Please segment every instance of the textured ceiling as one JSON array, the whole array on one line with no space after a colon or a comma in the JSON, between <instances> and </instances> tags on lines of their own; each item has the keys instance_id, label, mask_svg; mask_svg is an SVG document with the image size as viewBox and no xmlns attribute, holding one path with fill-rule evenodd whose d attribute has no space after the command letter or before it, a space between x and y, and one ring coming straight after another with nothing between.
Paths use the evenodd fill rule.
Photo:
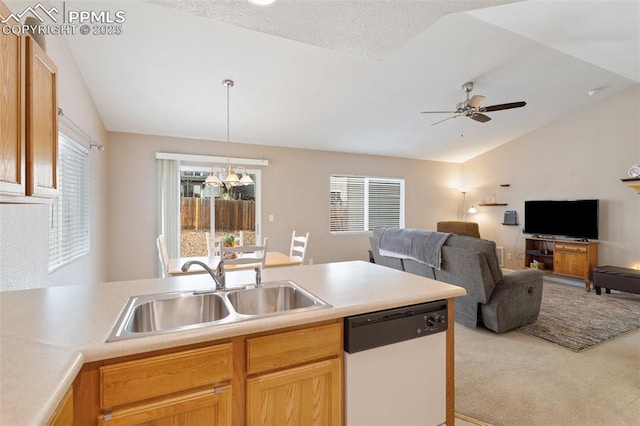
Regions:
<instances>
[{"instance_id":1,"label":"textured ceiling","mask_svg":"<svg viewBox=\"0 0 640 426\"><path fill-rule=\"evenodd\" d=\"M361 0L356 1L338 0L279 0L268 7L257 7L246 1L160 0L144 0L156 5L248 29L372 60L383 60L440 19L448 14L521 1L517 0Z\"/></svg>"},{"instance_id":2,"label":"textured ceiling","mask_svg":"<svg viewBox=\"0 0 640 426\"><path fill-rule=\"evenodd\" d=\"M229 77L237 83L231 90L231 142L459 162L464 161L611 96L640 82L640 0L531 0L443 15L451 7L467 8L470 2L309 0L278 0L271 7L256 7L243 0L168 3L97 1L85 2L66 1L67 6L98 10L125 10L127 18L122 36L70 36L66 38L108 131L115 131L214 140L226 140L226 91L220 82ZM460 117L432 126L447 114L419 114L428 110L451 110L465 97L459 87L468 80L476 83L473 93L486 96L485 105L526 100L525 108L493 112L487 124ZM595 97L586 93L600 87Z\"/></svg>"}]
</instances>

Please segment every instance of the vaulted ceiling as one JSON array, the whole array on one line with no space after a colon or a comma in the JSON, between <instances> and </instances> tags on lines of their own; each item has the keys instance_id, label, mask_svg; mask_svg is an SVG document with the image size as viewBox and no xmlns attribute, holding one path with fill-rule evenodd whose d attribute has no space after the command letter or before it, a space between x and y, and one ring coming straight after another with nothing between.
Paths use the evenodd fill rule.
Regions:
<instances>
[{"instance_id":1,"label":"vaulted ceiling","mask_svg":"<svg viewBox=\"0 0 640 426\"><path fill-rule=\"evenodd\" d=\"M226 141L226 91L221 82L228 77L236 82L230 90L230 140L235 142L459 162L464 161L640 82L640 0L582 1L569 0L487 1L437 0L278 0L269 7L254 6L244 0L190 1L149 0L145 1L67 1L65 6L95 10L123 10L126 14L122 35L103 36L75 34L67 40L108 131L114 131ZM469 80L476 84L472 93L486 96L484 106L526 100L526 107L488 113L492 120L483 124L463 116L433 125L451 114L420 114L428 110L451 111L466 97L460 86Z\"/></svg>"}]
</instances>

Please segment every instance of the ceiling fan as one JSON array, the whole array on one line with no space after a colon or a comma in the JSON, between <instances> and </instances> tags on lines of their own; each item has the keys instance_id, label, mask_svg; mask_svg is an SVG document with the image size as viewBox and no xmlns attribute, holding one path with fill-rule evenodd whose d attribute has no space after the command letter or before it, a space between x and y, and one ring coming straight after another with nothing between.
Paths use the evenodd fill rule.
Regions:
<instances>
[{"instance_id":1,"label":"ceiling fan","mask_svg":"<svg viewBox=\"0 0 640 426\"><path fill-rule=\"evenodd\" d=\"M490 112L523 107L527 104L524 101L494 105L483 107L481 105L485 99L485 96L479 95L474 95L470 98L470 92L473 90L474 84L473 82L466 82L461 87L462 91L466 94L466 100L458 103L454 111L425 111L420 113L426 114L435 113L443 113L454 114L454 115L445 119L432 123L434 125L459 116L465 116L482 123L489 122L492 118L484 114L486 112Z\"/></svg>"}]
</instances>

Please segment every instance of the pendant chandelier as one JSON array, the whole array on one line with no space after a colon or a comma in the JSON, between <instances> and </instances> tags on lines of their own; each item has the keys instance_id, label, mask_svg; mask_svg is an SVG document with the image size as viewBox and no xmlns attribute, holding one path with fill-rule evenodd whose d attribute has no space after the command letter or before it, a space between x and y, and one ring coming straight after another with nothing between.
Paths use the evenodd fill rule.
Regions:
<instances>
[{"instance_id":1,"label":"pendant chandelier","mask_svg":"<svg viewBox=\"0 0 640 426\"><path fill-rule=\"evenodd\" d=\"M239 167L234 170L231 168L230 161L230 157L228 154L227 159L227 164L224 182L220 180L214 171L209 175L205 181L206 185L217 187L225 185L228 189L235 186L253 185L254 182L244 167ZM229 130L230 126L229 89L235 84L231 79L226 79L221 83L227 88L227 145L230 145ZM242 177L238 176L240 172Z\"/></svg>"}]
</instances>

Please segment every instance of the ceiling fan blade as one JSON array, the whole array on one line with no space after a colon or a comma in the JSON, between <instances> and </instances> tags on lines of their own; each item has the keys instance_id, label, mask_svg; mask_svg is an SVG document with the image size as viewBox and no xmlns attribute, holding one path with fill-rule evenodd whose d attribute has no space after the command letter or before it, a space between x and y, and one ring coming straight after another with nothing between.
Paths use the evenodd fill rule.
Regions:
<instances>
[{"instance_id":1,"label":"ceiling fan blade","mask_svg":"<svg viewBox=\"0 0 640 426\"><path fill-rule=\"evenodd\" d=\"M526 104L526 102L522 101L519 102L500 104L494 105L480 108L481 113L482 112L489 112L510 109L524 107Z\"/></svg>"},{"instance_id":2,"label":"ceiling fan blade","mask_svg":"<svg viewBox=\"0 0 640 426\"><path fill-rule=\"evenodd\" d=\"M488 116L483 114L477 113L475 113L469 116L473 120L483 123L490 121L492 119Z\"/></svg>"},{"instance_id":3,"label":"ceiling fan blade","mask_svg":"<svg viewBox=\"0 0 640 426\"><path fill-rule=\"evenodd\" d=\"M443 113L454 114L458 112L456 111L424 111L420 113L422 114L429 113Z\"/></svg>"},{"instance_id":4,"label":"ceiling fan blade","mask_svg":"<svg viewBox=\"0 0 640 426\"><path fill-rule=\"evenodd\" d=\"M433 125L438 124L443 122L460 116L460 114L459 114L452 116L442 120L435 122L430 125Z\"/></svg>"},{"instance_id":5,"label":"ceiling fan blade","mask_svg":"<svg viewBox=\"0 0 640 426\"><path fill-rule=\"evenodd\" d=\"M468 100L467 105L474 108L478 108L482 104L485 99L485 96L479 95L474 95Z\"/></svg>"}]
</instances>

